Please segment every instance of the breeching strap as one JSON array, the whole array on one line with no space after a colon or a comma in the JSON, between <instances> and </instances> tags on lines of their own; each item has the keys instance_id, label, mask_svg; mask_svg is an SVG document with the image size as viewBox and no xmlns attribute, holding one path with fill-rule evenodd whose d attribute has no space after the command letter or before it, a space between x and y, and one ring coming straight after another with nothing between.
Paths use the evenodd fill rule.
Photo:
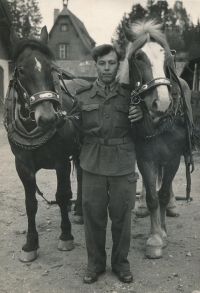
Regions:
<instances>
[{"instance_id":1,"label":"breeching strap","mask_svg":"<svg viewBox=\"0 0 200 293\"><path fill-rule=\"evenodd\" d=\"M186 168L186 179L187 183L186 190L186 200L189 201L190 201L191 181L191 177L190 172L191 174L194 170L194 162L192 152L192 145L191 141L192 137L191 128L189 118L187 114L187 106L186 102L185 95L180 82L177 76L171 67L170 66L168 67L172 76L177 83L180 88L181 92L182 103L183 105L184 125L186 137L186 150L184 156Z\"/></svg>"}]
</instances>

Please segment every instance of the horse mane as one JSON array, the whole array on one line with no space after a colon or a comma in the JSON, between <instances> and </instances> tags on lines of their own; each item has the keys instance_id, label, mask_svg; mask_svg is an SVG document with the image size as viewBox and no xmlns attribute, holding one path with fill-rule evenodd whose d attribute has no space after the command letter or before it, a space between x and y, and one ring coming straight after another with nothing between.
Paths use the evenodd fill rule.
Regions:
<instances>
[{"instance_id":1,"label":"horse mane","mask_svg":"<svg viewBox=\"0 0 200 293\"><path fill-rule=\"evenodd\" d=\"M162 24L157 24L155 20L149 20L147 21L138 21L134 23L132 23L131 28L133 34L132 39L133 37L133 41L129 43L126 49L126 55L117 77L120 83L125 83L129 84L129 63L128 61L129 59L135 51L142 47L146 42L152 41L158 43L165 49L166 53L170 54L170 49L165 36L163 32L162 34L161 28Z\"/></svg>"},{"instance_id":2,"label":"horse mane","mask_svg":"<svg viewBox=\"0 0 200 293\"><path fill-rule=\"evenodd\" d=\"M25 48L30 47L31 49L35 49L42 53L51 59L54 60L54 55L53 53L48 46L44 44L40 41L35 39L25 38L23 38L18 41L19 42L14 43L11 49L11 58L15 63L16 61Z\"/></svg>"}]
</instances>

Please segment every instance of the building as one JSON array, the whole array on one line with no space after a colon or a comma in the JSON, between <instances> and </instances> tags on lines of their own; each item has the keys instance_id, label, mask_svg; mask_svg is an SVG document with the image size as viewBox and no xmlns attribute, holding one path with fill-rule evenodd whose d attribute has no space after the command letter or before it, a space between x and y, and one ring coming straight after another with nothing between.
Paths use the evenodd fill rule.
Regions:
<instances>
[{"instance_id":1,"label":"building","mask_svg":"<svg viewBox=\"0 0 200 293\"><path fill-rule=\"evenodd\" d=\"M81 78L85 79L89 81L93 81L96 74L94 63L91 52L95 46L95 42L90 36L84 25L84 23L79 19L68 9L67 4L68 1L63 1L63 9L60 13L59 9L54 9L54 23L52 28L49 34L49 41L48 45L53 52L57 63L60 67L68 71L72 74L77 78Z\"/></svg>"},{"instance_id":2,"label":"building","mask_svg":"<svg viewBox=\"0 0 200 293\"><path fill-rule=\"evenodd\" d=\"M67 4L63 3L63 9L59 14L59 10L57 9L54 10L54 23L52 28L49 34L49 46L53 52L57 60L74 60L87 61L92 60L91 52L95 45L95 41L91 38L86 29L83 23L67 8Z\"/></svg>"},{"instance_id":3,"label":"building","mask_svg":"<svg viewBox=\"0 0 200 293\"><path fill-rule=\"evenodd\" d=\"M12 20L9 7L7 0L0 0L0 111L2 111L3 107L3 106L2 102L5 97L7 89L9 82L9 58L8 54L11 43L10 38L11 28L12 24Z\"/></svg>"}]
</instances>

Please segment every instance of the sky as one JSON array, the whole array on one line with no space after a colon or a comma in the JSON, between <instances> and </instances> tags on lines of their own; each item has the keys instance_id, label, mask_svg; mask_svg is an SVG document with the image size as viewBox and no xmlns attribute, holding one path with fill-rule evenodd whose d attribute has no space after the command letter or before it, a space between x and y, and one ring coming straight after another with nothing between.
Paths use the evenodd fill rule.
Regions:
<instances>
[{"instance_id":1,"label":"sky","mask_svg":"<svg viewBox=\"0 0 200 293\"><path fill-rule=\"evenodd\" d=\"M68 5L68 9L78 17L84 24L89 34L93 38L97 45L105 43L111 43L111 39L114 34L117 27L120 21L122 20L124 13L129 13L133 5L140 3L145 8L148 0L69 0ZM63 0L38 0L39 7L43 18L42 26L46 25L49 32L53 25L53 20L54 8L60 9L60 12L63 8ZM183 0L183 5L187 12L191 17L195 24L199 16L200 19L200 0ZM173 7L175 0L168 0L169 7Z\"/></svg>"}]
</instances>

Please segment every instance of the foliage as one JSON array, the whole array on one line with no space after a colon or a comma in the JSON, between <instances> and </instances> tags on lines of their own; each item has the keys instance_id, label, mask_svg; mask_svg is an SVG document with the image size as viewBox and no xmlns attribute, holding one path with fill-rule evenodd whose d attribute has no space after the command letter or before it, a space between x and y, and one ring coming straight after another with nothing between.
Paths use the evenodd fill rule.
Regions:
<instances>
[{"instance_id":1,"label":"foliage","mask_svg":"<svg viewBox=\"0 0 200 293\"><path fill-rule=\"evenodd\" d=\"M183 32L183 37L185 44L185 49L188 53L188 58L191 59L199 58L200 56L200 19L199 21L198 19L197 24L195 27L193 24L189 26L190 25L186 26L185 30Z\"/></svg>"},{"instance_id":2,"label":"foliage","mask_svg":"<svg viewBox=\"0 0 200 293\"><path fill-rule=\"evenodd\" d=\"M200 56L200 24L199 20L196 26L192 23L188 14L186 10L183 6L182 1L176 1L173 8L169 8L167 0L148 0L145 8L139 4L133 5L130 13L126 13L123 18L121 22L120 22L112 39L112 43L116 45L121 51L123 56L125 56L125 50L127 43L126 37L125 37L122 26L122 21L127 27L131 27L131 23L143 19L147 20L150 19L156 19L158 23L163 23L163 28L165 32L169 45L171 49L175 49L179 53L184 52L191 58L195 56Z\"/></svg>"},{"instance_id":3,"label":"foliage","mask_svg":"<svg viewBox=\"0 0 200 293\"><path fill-rule=\"evenodd\" d=\"M38 3L36 0L9 0L9 5L13 20L13 25L16 31L20 37L37 37L39 34L41 29L40 26L42 19L42 17L39 10Z\"/></svg>"}]
</instances>

